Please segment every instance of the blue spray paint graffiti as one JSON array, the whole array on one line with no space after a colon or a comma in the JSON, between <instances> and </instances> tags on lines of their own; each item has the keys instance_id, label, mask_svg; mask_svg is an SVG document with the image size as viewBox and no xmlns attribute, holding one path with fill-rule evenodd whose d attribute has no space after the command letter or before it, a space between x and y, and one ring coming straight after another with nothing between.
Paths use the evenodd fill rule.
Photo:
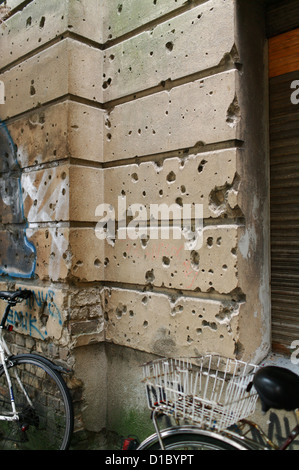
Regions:
<instances>
[{"instance_id":1,"label":"blue spray paint graffiti","mask_svg":"<svg viewBox=\"0 0 299 470\"><path fill-rule=\"evenodd\" d=\"M36 308L47 310L46 317L50 317L56 321L61 327L63 323L61 312L55 300L55 292L50 289L48 291L40 290L36 291L32 291L33 295L31 299L26 300L26 301L19 310L11 309L8 319L8 324L13 326L17 330L29 335L30 336L37 336L44 341L49 336L45 324L45 328L40 328L40 319L37 319L38 315L35 310Z\"/></svg>"},{"instance_id":2,"label":"blue spray paint graffiti","mask_svg":"<svg viewBox=\"0 0 299 470\"><path fill-rule=\"evenodd\" d=\"M26 233L27 223L24 215L21 184L21 170L17 161L16 148L5 124L0 119L0 222L3 226L0 230L0 274L15 278L31 278L35 272L36 260L36 251L34 245L27 240Z\"/></svg>"}]
</instances>

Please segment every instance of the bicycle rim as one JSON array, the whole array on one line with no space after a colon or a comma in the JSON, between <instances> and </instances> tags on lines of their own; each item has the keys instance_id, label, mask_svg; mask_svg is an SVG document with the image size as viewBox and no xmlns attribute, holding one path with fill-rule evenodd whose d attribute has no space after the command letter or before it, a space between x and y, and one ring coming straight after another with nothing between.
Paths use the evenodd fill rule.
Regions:
<instances>
[{"instance_id":1,"label":"bicycle rim","mask_svg":"<svg viewBox=\"0 0 299 470\"><path fill-rule=\"evenodd\" d=\"M169 451L180 450L242 450L242 446L215 434L216 435L210 435L202 433L200 430L191 432L179 430L170 430L170 436L164 435L162 431L162 439L165 450ZM145 441L139 446L138 450L161 450L158 438L153 436Z\"/></svg>"},{"instance_id":2,"label":"bicycle rim","mask_svg":"<svg viewBox=\"0 0 299 470\"><path fill-rule=\"evenodd\" d=\"M13 395L19 420L11 422L0 420L0 450L66 450L69 446L71 436L73 428L73 414L71 398L65 383L61 376L47 364L27 355L12 357L7 364L12 383ZM3 367L0 371L0 416L11 413L10 394ZM26 392L31 400L31 405L27 401ZM16 379L17 375L23 385Z\"/></svg>"}]
</instances>

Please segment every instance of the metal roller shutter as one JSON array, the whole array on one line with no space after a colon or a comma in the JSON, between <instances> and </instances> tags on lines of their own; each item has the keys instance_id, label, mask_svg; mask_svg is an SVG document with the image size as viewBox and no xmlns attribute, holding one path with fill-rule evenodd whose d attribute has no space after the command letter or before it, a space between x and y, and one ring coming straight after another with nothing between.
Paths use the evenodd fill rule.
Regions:
<instances>
[{"instance_id":1,"label":"metal roller shutter","mask_svg":"<svg viewBox=\"0 0 299 470\"><path fill-rule=\"evenodd\" d=\"M295 91L291 87L295 80L299 80L299 27L269 39L269 74L270 112L270 164L271 186L270 190L271 208L271 264L272 316L272 339L274 349L290 350L291 345L294 340L299 340L299 104L292 103L291 94Z\"/></svg>"}]
</instances>

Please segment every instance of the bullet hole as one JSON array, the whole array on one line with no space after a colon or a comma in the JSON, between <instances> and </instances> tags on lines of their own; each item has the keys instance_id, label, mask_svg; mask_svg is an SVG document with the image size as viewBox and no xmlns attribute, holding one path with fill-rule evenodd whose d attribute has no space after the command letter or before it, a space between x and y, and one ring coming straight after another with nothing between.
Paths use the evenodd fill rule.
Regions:
<instances>
[{"instance_id":1,"label":"bullet hole","mask_svg":"<svg viewBox=\"0 0 299 470\"><path fill-rule=\"evenodd\" d=\"M118 14L120 14L122 12L123 6L122 4L119 4L117 8Z\"/></svg>"},{"instance_id":2,"label":"bullet hole","mask_svg":"<svg viewBox=\"0 0 299 470\"><path fill-rule=\"evenodd\" d=\"M145 278L148 283L152 283L153 282L155 278L153 269L148 271L147 270L145 277Z\"/></svg>"},{"instance_id":3,"label":"bullet hole","mask_svg":"<svg viewBox=\"0 0 299 470\"><path fill-rule=\"evenodd\" d=\"M226 198L227 190L228 190L228 186L227 185L222 187L216 188L211 192L210 196L210 200L212 204L213 204L215 208L218 207L218 208L225 202Z\"/></svg>"},{"instance_id":4,"label":"bullet hole","mask_svg":"<svg viewBox=\"0 0 299 470\"><path fill-rule=\"evenodd\" d=\"M97 268L99 268L101 265L102 264L100 260L98 259L97 258L94 262L94 266Z\"/></svg>"},{"instance_id":5,"label":"bullet hole","mask_svg":"<svg viewBox=\"0 0 299 470\"><path fill-rule=\"evenodd\" d=\"M27 27L31 26L32 22L32 17L31 16L27 18L26 23L26 27Z\"/></svg>"},{"instance_id":6,"label":"bullet hole","mask_svg":"<svg viewBox=\"0 0 299 470\"><path fill-rule=\"evenodd\" d=\"M123 315L124 313L125 315L127 311L127 307L123 305L119 305L116 309L116 317L119 319L121 319Z\"/></svg>"},{"instance_id":7,"label":"bullet hole","mask_svg":"<svg viewBox=\"0 0 299 470\"><path fill-rule=\"evenodd\" d=\"M66 179L67 175L66 172L64 172L61 174L61 178L62 180Z\"/></svg>"},{"instance_id":8,"label":"bullet hole","mask_svg":"<svg viewBox=\"0 0 299 470\"><path fill-rule=\"evenodd\" d=\"M34 83L34 80L31 81L30 91L30 95L33 96L37 93L36 92L34 85L33 87Z\"/></svg>"},{"instance_id":9,"label":"bullet hole","mask_svg":"<svg viewBox=\"0 0 299 470\"><path fill-rule=\"evenodd\" d=\"M183 184L180 189L181 189L181 193L183 194L186 193L186 188Z\"/></svg>"},{"instance_id":10,"label":"bullet hole","mask_svg":"<svg viewBox=\"0 0 299 470\"><path fill-rule=\"evenodd\" d=\"M147 247L148 243L150 238L149 235L145 236L144 234L142 237L141 235L141 246L145 248Z\"/></svg>"},{"instance_id":11,"label":"bullet hole","mask_svg":"<svg viewBox=\"0 0 299 470\"><path fill-rule=\"evenodd\" d=\"M43 15L40 21L39 27L42 29L44 27L46 19Z\"/></svg>"},{"instance_id":12,"label":"bullet hole","mask_svg":"<svg viewBox=\"0 0 299 470\"><path fill-rule=\"evenodd\" d=\"M173 49L174 45L172 41L168 41L170 42L167 42L165 46L170 53Z\"/></svg>"},{"instance_id":13,"label":"bullet hole","mask_svg":"<svg viewBox=\"0 0 299 470\"><path fill-rule=\"evenodd\" d=\"M147 298L149 297L145 296L142 298L142 304L145 305L147 304L149 299Z\"/></svg>"},{"instance_id":14,"label":"bullet hole","mask_svg":"<svg viewBox=\"0 0 299 470\"><path fill-rule=\"evenodd\" d=\"M133 173L132 176L132 180L133 182L137 182L138 181L138 177L137 173Z\"/></svg>"},{"instance_id":15,"label":"bullet hole","mask_svg":"<svg viewBox=\"0 0 299 470\"><path fill-rule=\"evenodd\" d=\"M148 326L148 321L144 321L143 326L145 328L149 327Z\"/></svg>"},{"instance_id":16,"label":"bullet hole","mask_svg":"<svg viewBox=\"0 0 299 470\"><path fill-rule=\"evenodd\" d=\"M181 206L182 208L183 206L183 201L181 197L177 197L175 201L177 205Z\"/></svg>"},{"instance_id":17,"label":"bullet hole","mask_svg":"<svg viewBox=\"0 0 299 470\"><path fill-rule=\"evenodd\" d=\"M110 86L112 82L112 81L111 77L110 79L109 77L107 80L103 82L102 87L103 89L107 89L109 85Z\"/></svg>"},{"instance_id":18,"label":"bullet hole","mask_svg":"<svg viewBox=\"0 0 299 470\"><path fill-rule=\"evenodd\" d=\"M75 265L74 268L75 272L76 271L81 267L83 266L83 262L80 260L78 260Z\"/></svg>"},{"instance_id":19,"label":"bullet hole","mask_svg":"<svg viewBox=\"0 0 299 470\"><path fill-rule=\"evenodd\" d=\"M167 181L170 182L170 183L175 181L176 180L176 176L174 172L172 170L167 176Z\"/></svg>"},{"instance_id":20,"label":"bullet hole","mask_svg":"<svg viewBox=\"0 0 299 470\"><path fill-rule=\"evenodd\" d=\"M201 173L203 171L204 167L204 165L208 162L204 160L202 160L198 167L198 172Z\"/></svg>"},{"instance_id":21,"label":"bullet hole","mask_svg":"<svg viewBox=\"0 0 299 470\"><path fill-rule=\"evenodd\" d=\"M228 125L232 128L234 128L240 120L241 116L241 112L237 97L235 96L234 100L233 101L229 107L227 111L227 116L226 121Z\"/></svg>"},{"instance_id":22,"label":"bullet hole","mask_svg":"<svg viewBox=\"0 0 299 470\"><path fill-rule=\"evenodd\" d=\"M168 257L164 256L163 255L162 262L163 266L165 267L169 267L170 263L170 259Z\"/></svg>"},{"instance_id":23,"label":"bullet hole","mask_svg":"<svg viewBox=\"0 0 299 470\"><path fill-rule=\"evenodd\" d=\"M110 133L108 133L107 136L107 140L110 142L112 138L112 134Z\"/></svg>"},{"instance_id":24,"label":"bullet hole","mask_svg":"<svg viewBox=\"0 0 299 470\"><path fill-rule=\"evenodd\" d=\"M202 321L202 326L205 327L207 327L215 331L216 329L217 331L217 324L215 322L211 322L211 323L205 320Z\"/></svg>"},{"instance_id":25,"label":"bullet hole","mask_svg":"<svg viewBox=\"0 0 299 470\"><path fill-rule=\"evenodd\" d=\"M199 269L200 257L198 252L194 250L192 251L191 252L191 264L193 268L193 269L197 270Z\"/></svg>"},{"instance_id":26,"label":"bullet hole","mask_svg":"<svg viewBox=\"0 0 299 470\"><path fill-rule=\"evenodd\" d=\"M183 312L184 308L182 305L177 305L176 307L172 308L171 313L174 316Z\"/></svg>"},{"instance_id":27,"label":"bullet hole","mask_svg":"<svg viewBox=\"0 0 299 470\"><path fill-rule=\"evenodd\" d=\"M214 246L213 245L213 238L212 237L208 237L207 241L207 245L210 247Z\"/></svg>"}]
</instances>

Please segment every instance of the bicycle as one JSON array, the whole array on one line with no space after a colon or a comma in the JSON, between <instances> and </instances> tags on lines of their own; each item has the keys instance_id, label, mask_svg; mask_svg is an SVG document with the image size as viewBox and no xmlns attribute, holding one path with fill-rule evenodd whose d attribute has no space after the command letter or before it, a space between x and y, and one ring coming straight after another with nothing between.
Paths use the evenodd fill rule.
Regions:
<instances>
[{"instance_id":1,"label":"bicycle","mask_svg":"<svg viewBox=\"0 0 299 470\"><path fill-rule=\"evenodd\" d=\"M137 446L137 450L164 450L168 451L189 449L198 450L286 450L299 434L299 376L287 369L273 366L260 367L256 365L211 354L204 356L187 359L158 359L143 365L143 372L148 406L152 413L153 424L156 432ZM248 419L255 411L258 398L260 398L264 413L271 408L294 411L297 424L280 448L270 440L259 425ZM172 417L177 421L177 425L160 431L157 418L162 415ZM248 433L253 429L260 434L262 444L248 437ZM180 424L180 420L187 420L193 424Z\"/></svg>"},{"instance_id":2,"label":"bicycle","mask_svg":"<svg viewBox=\"0 0 299 470\"><path fill-rule=\"evenodd\" d=\"M14 328L7 324L10 309L18 303L30 298L33 292L25 290L20 290L13 292L0 291L0 299L8 303L0 324L0 450L65 450L69 448L73 428L74 418L72 402L69 390L61 374L69 371L44 357L33 353L15 355L11 355L4 337L4 331L10 331Z\"/></svg>"}]
</instances>

